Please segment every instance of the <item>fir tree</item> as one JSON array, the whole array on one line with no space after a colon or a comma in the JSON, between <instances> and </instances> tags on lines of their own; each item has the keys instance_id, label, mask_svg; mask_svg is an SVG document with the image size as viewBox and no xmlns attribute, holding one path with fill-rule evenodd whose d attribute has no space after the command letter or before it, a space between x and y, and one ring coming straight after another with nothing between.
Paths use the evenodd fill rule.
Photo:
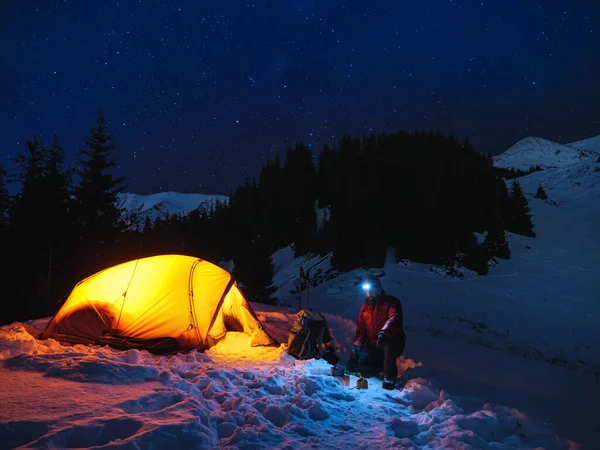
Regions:
<instances>
[{"instance_id":1,"label":"fir tree","mask_svg":"<svg viewBox=\"0 0 600 450\"><path fill-rule=\"evenodd\" d=\"M9 204L10 198L7 185L7 173L3 166L0 163L0 248L2 248L4 256L0 260L0 283L4 286L9 286L15 280L10 280L8 274L12 253L9 243L11 241L7 228L7 216L9 209Z\"/></svg>"},{"instance_id":2,"label":"fir tree","mask_svg":"<svg viewBox=\"0 0 600 450\"><path fill-rule=\"evenodd\" d=\"M71 234L70 198L71 182L71 172L64 167L64 149L58 144L58 137L54 135L52 146L48 152L44 167L44 178L45 194L44 196L45 208L49 213L49 219L46 223L47 228L49 228L50 235L54 238L60 239Z\"/></svg>"},{"instance_id":3,"label":"fir tree","mask_svg":"<svg viewBox=\"0 0 600 450\"><path fill-rule=\"evenodd\" d=\"M148 231L148 232L152 231L153 225L151 220L149 216L146 216L144 220L143 231L144 232Z\"/></svg>"},{"instance_id":4,"label":"fir tree","mask_svg":"<svg viewBox=\"0 0 600 450\"><path fill-rule=\"evenodd\" d=\"M476 271L480 275L487 275L489 271L488 260L489 260L488 255L484 246L479 244L476 237L473 234L469 245L465 252L462 263L468 269ZM508 254L510 255L510 250Z\"/></svg>"},{"instance_id":5,"label":"fir tree","mask_svg":"<svg viewBox=\"0 0 600 450\"><path fill-rule=\"evenodd\" d=\"M115 245L124 229L121 219L121 212L116 204L117 197L123 178L114 176L110 171L116 166L116 162L111 158L115 146L105 127L104 116L99 112L96 123L90 130L89 136L84 137L85 148L80 149L80 157L78 173L80 180L74 191L75 199L75 211L79 238L84 246L88 264L82 264L81 269L89 273L111 265L119 260Z\"/></svg>"},{"instance_id":6,"label":"fir tree","mask_svg":"<svg viewBox=\"0 0 600 450\"><path fill-rule=\"evenodd\" d=\"M20 192L16 195L10 211L10 222L14 229L19 231L22 235L33 235L39 227L39 220L38 211L40 207L40 194L43 193L43 178L47 152L38 138L34 136L33 140L27 140L25 144L25 152L18 155L15 159L15 161L20 169L16 179L20 182L21 187Z\"/></svg>"},{"instance_id":7,"label":"fir tree","mask_svg":"<svg viewBox=\"0 0 600 450\"><path fill-rule=\"evenodd\" d=\"M20 305L26 308L31 317L54 313L54 304L66 294L74 281L70 276L67 263L70 259L70 245L68 238L71 233L69 210L69 173L63 166L64 154L55 135L51 149L47 150L37 138L27 142L25 152L18 155L16 161L20 169L18 180L21 184L21 190L15 197L10 213L11 236L18 246L13 256L13 264L17 274L22 272L27 274L28 280L16 296L21 298Z\"/></svg>"},{"instance_id":8,"label":"fir tree","mask_svg":"<svg viewBox=\"0 0 600 450\"><path fill-rule=\"evenodd\" d=\"M249 301L270 304L276 304L276 300L273 296L275 289L273 282L274 265L271 256L261 248L261 243L257 240L250 242L242 242L236 250L233 258L235 262L234 273L235 277L243 286L242 290Z\"/></svg>"},{"instance_id":9,"label":"fir tree","mask_svg":"<svg viewBox=\"0 0 600 450\"><path fill-rule=\"evenodd\" d=\"M329 207L332 203L332 199L335 195L336 188L339 188L337 181L338 177L337 158L337 152L329 147L328 145L325 145L318 158L317 170L316 177L319 206L321 208Z\"/></svg>"},{"instance_id":10,"label":"fir tree","mask_svg":"<svg viewBox=\"0 0 600 450\"><path fill-rule=\"evenodd\" d=\"M284 225L289 232L288 239L294 243L295 256L300 256L308 252L314 251L316 246L315 239L316 235L317 221L315 206L317 198L316 169L314 165L312 153L309 148L298 143L294 148L288 149L283 167L283 192L287 202L282 207L285 221Z\"/></svg>"},{"instance_id":11,"label":"fir tree","mask_svg":"<svg viewBox=\"0 0 600 450\"><path fill-rule=\"evenodd\" d=\"M510 259L511 253L506 237L505 232L500 222L491 226L487 233L483 246L489 257L492 258Z\"/></svg>"},{"instance_id":12,"label":"fir tree","mask_svg":"<svg viewBox=\"0 0 600 450\"><path fill-rule=\"evenodd\" d=\"M74 191L77 202L78 219L82 225L88 226L98 225L117 228L120 223L120 212L116 205L117 197L123 178L116 177L109 172L117 164L111 158L115 146L112 139L105 129L105 119L100 111L95 126L90 129L90 135L84 138L85 148L80 149L80 167L78 171L80 182Z\"/></svg>"},{"instance_id":13,"label":"fir tree","mask_svg":"<svg viewBox=\"0 0 600 450\"><path fill-rule=\"evenodd\" d=\"M459 254L461 255L458 262L468 269L476 271L480 275L485 275L489 272L488 261L488 255L484 245L480 245L477 238L474 233L468 231L468 227L462 223L458 225L458 237L456 244Z\"/></svg>"},{"instance_id":14,"label":"fir tree","mask_svg":"<svg viewBox=\"0 0 600 450\"><path fill-rule=\"evenodd\" d=\"M257 198L258 218L259 224L257 232L263 241L266 248L273 252L282 246L288 245L285 223L285 218L283 213L287 200L282 192L283 180L283 170L281 164L280 159L277 155L272 161L268 161L265 166L261 169L259 177Z\"/></svg>"},{"instance_id":15,"label":"fir tree","mask_svg":"<svg viewBox=\"0 0 600 450\"><path fill-rule=\"evenodd\" d=\"M541 200L545 201L549 198L548 197L545 191L542 186L541 184L537 189L534 197Z\"/></svg>"},{"instance_id":16,"label":"fir tree","mask_svg":"<svg viewBox=\"0 0 600 450\"><path fill-rule=\"evenodd\" d=\"M47 294L49 301L54 302L64 299L75 281L72 277L68 263L71 259L74 243L71 238L73 230L70 195L71 185L71 172L64 165L64 149L59 145L58 138L55 134L52 145L47 153L44 165L43 190L40 194L41 207L40 212L44 217L45 231L42 235L44 239L44 265L46 274Z\"/></svg>"},{"instance_id":17,"label":"fir tree","mask_svg":"<svg viewBox=\"0 0 600 450\"><path fill-rule=\"evenodd\" d=\"M524 235L524 236L535 237L530 209L526 198L518 181L515 179L512 183L510 194L510 213L506 225L506 229L514 233Z\"/></svg>"},{"instance_id":18,"label":"fir tree","mask_svg":"<svg viewBox=\"0 0 600 450\"><path fill-rule=\"evenodd\" d=\"M4 236L4 233L7 221L7 216L9 208L9 204L10 198L7 183L7 172L5 168L0 164L0 236Z\"/></svg>"}]
</instances>

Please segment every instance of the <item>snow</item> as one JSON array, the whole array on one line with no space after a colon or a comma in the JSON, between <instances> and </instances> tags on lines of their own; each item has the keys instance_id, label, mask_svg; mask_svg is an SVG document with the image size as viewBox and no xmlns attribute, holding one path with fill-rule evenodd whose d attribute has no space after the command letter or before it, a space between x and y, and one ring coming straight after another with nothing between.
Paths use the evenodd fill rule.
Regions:
<instances>
[{"instance_id":1,"label":"snow","mask_svg":"<svg viewBox=\"0 0 600 450\"><path fill-rule=\"evenodd\" d=\"M186 194L175 192L163 192L155 194L147 195L142 195L130 193L118 193L118 202L119 206L130 212L138 212L142 224L147 216L153 221L158 217L164 217L167 213L171 215L176 214L186 215L198 208L204 205L209 206L217 201L224 202L228 202L228 197L221 195L191 194Z\"/></svg>"},{"instance_id":2,"label":"snow","mask_svg":"<svg viewBox=\"0 0 600 450\"><path fill-rule=\"evenodd\" d=\"M9 447L48 448L94 447L99 448L205 448L209 447L280 448L310 447L321 448L436 448L441 447L468 448L466 444L482 447L508 448L519 447L569 448L569 442L562 440L549 428L532 420L515 409L448 393L433 379L416 377L407 382L405 389L391 393L382 390L378 379L369 379L370 389L360 391L342 386L338 379L329 376L329 365L322 360L296 361L280 347L256 350L242 354L230 349L249 337L234 332L204 354L193 351L185 355L155 356L135 349L123 352L104 347L62 346L52 340L37 342L35 348L30 346L31 337L24 327L14 324L6 329L1 344L7 355L28 351L4 359L0 392L4 407L0 412L0 441ZM278 309L271 307L259 313L268 316ZM351 386L357 379L351 376Z\"/></svg>"},{"instance_id":3,"label":"snow","mask_svg":"<svg viewBox=\"0 0 600 450\"><path fill-rule=\"evenodd\" d=\"M528 170L530 167L538 165L543 168L558 167L563 167L585 159L598 156L579 146L575 147L569 145L565 145L537 137L528 137L519 141L501 154L493 157L494 164L498 167Z\"/></svg>"},{"instance_id":4,"label":"snow","mask_svg":"<svg viewBox=\"0 0 600 450\"><path fill-rule=\"evenodd\" d=\"M600 135L593 137L579 141L568 144L570 146L578 149L592 151L596 153L600 154Z\"/></svg>"},{"instance_id":5,"label":"snow","mask_svg":"<svg viewBox=\"0 0 600 450\"><path fill-rule=\"evenodd\" d=\"M50 318L0 327L0 447L53 448L425 448L596 448L600 437L596 421L600 390L600 304L598 300L600 256L600 164L593 158L553 161L544 141L538 149L527 146L509 156L517 166L534 153L546 161L546 169L519 179L532 210L537 238L508 234L513 258L496 263L484 278L463 270L465 279L449 278L437 267L397 260L390 248L383 268L339 273L331 269L329 259L311 256L295 259L291 247L274 253L277 306L250 303L258 317L282 346L249 348L247 335L232 333L206 352L159 356L136 350L122 351L96 346L63 346L53 340L35 339ZM346 360L362 298L358 284L368 272L380 276L386 291L402 300L408 339L405 357L398 362L404 388L385 392L377 378L369 378L369 389L355 390L355 376L347 387L329 374L330 365L321 360L297 361L285 352L285 343L299 304L295 287L300 266L309 270L317 286L310 286L310 306L326 316L341 362ZM532 196L541 184L550 198L544 202Z\"/></svg>"}]
</instances>

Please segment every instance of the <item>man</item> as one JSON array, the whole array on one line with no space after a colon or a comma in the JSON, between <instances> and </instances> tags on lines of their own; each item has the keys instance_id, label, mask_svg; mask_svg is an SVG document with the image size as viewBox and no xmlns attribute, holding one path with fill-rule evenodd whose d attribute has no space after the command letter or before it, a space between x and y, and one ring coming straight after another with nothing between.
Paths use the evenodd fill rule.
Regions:
<instances>
[{"instance_id":1,"label":"man","mask_svg":"<svg viewBox=\"0 0 600 450\"><path fill-rule=\"evenodd\" d=\"M384 377L382 385L383 389L393 390L395 386L397 371L396 359L402 355L405 347L406 336L403 327L403 320L402 307L399 299L385 293L380 280L376 277L371 277L362 284L366 297L359 314L356 335L352 347L352 353L345 368L352 372L359 372L363 375L370 375L377 374L383 371Z\"/></svg>"}]
</instances>

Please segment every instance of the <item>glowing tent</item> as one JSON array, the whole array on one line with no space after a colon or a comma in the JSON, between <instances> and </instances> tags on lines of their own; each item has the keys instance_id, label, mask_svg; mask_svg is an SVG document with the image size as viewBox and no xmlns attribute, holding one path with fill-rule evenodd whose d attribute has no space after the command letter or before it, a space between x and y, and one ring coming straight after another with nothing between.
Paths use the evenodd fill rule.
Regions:
<instances>
[{"instance_id":1,"label":"glowing tent","mask_svg":"<svg viewBox=\"0 0 600 450\"><path fill-rule=\"evenodd\" d=\"M211 263L194 257L177 255L161 255L130 261L101 271L78 283L64 304L48 325L41 337L72 343L109 343L121 348L135 347L161 350L167 347L171 350L207 349L230 331L243 332L252 336L252 346L276 344L275 340L268 334L254 313L229 272Z\"/></svg>"}]
</instances>

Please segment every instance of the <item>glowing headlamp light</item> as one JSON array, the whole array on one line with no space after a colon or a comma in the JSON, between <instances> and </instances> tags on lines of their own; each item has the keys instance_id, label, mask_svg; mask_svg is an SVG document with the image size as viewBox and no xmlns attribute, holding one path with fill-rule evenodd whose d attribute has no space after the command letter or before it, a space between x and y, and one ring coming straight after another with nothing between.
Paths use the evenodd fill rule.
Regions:
<instances>
[{"instance_id":1,"label":"glowing headlamp light","mask_svg":"<svg viewBox=\"0 0 600 450\"><path fill-rule=\"evenodd\" d=\"M370 283L368 282L364 282L362 285L362 289L365 291L367 291L371 290L372 287Z\"/></svg>"}]
</instances>

